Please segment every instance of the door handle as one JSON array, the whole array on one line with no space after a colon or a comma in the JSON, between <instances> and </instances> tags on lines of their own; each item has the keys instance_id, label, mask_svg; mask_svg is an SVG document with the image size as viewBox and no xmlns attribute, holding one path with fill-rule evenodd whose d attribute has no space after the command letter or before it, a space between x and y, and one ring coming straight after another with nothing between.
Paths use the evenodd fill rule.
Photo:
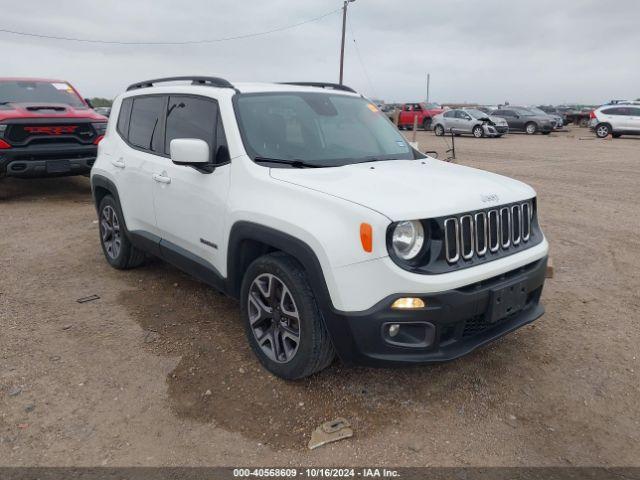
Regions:
<instances>
[{"instance_id":1,"label":"door handle","mask_svg":"<svg viewBox=\"0 0 640 480\"><path fill-rule=\"evenodd\" d=\"M121 157L117 160L111 160L112 165L118 168L123 169L125 168L125 164L124 159L125 158Z\"/></svg>"},{"instance_id":2,"label":"door handle","mask_svg":"<svg viewBox=\"0 0 640 480\"><path fill-rule=\"evenodd\" d=\"M152 176L153 180L159 183L168 184L172 183L171 182L171 178L164 175L154 173Z\"/></svg>"}]
</instances>

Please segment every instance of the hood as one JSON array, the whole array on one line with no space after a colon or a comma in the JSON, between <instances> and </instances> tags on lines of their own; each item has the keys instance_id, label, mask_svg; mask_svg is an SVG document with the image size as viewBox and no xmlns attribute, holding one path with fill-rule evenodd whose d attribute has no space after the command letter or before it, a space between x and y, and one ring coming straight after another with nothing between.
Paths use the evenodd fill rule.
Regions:
<instances>
[{"instance_id":1,"label":"hood","mask_svg":"<svg viewBox=\"0 0 640 480\"><path fill-rule=\"evenodd\" d=\"M38 119L42 118L53 119L81 118L96 121L107 121L107 118L97 113L93 110L87 107L82 108L78 107L75 108L67 104L36 102L28 103L11 103L0 106L0 121L11 119Z\"/></svg>"},{"instance_id":2,"label":"hood","mask_svg":"<svg viewBox=\"0 0 640 480\"><path fill-rule=\"evenodd\" d=\"M272 178L291 183L353 202L381 213L393 221L439 217L528 199L535 196L535 191L524 183L499 175L476 169L448 163L433 159L418 160L399 160L357 164L334 168L306 169L272 168L270 174Z\"/></svg>"},{"instance_id":3,"label":"hood","mask_svg":"<svg viewBox=\"0 0 640 480\"><path fill-rule=\"evenodd\" d=\"M491 115L487 115L487 118L489 118L489 120L498 125L506 125L507 123L505 119L504 118Z\"/></svg>"}]
</instances>

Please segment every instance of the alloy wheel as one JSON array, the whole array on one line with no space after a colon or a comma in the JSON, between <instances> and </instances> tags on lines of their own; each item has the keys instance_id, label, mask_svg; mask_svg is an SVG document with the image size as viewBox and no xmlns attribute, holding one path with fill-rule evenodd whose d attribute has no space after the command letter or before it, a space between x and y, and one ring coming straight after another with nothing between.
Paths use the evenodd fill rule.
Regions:
<instances>
[{"instance_id":1,"label":"alloy wheel","mask_svg":"<svg viewBox=\"0 0 640 480\"><path fill-rule=\"evenodd\" d=\"M481 138L483 135L483 131L481 127L476 127L475 129L474 127L473 133L476 138Z\"/></svg>"},{"instance_id":2,"label":"alloy wheel","mask_svg":"<svg viewBox=\"0 0 640 480\"><path fill-rule=\"evenodd\" d=\"M607 126L603 125L602 125L598 127L596 131L598 137L603 138L607 137L609 134L609 130Z\"/></svg>"},{"instance_id":3,"label":"alloy wheel","mask_svg":"<svg viewBox=\"0 0 640 480\"><path fill-rule=\"evenodd\" d=\"M263 353L270 359L279 363L288 363L296 354L300 343L301 327L298 309L290 291L283 281L275 275L268 273L264 273L255 278L250 287L248 297L248 313L251 329L256 340Z\"/></svg>"},{"instance_id":4,"label":"alloy wheel","mask_svg":"<svg viewBox=\"0 0 640 480\"><path fill-rule=\"evenodd\" d=\"M526 132L529 134L535 134L536 132L536 125L534 124L528 124L526 128Z\"/></svg>"},{"instance_id":5,"label":"alloy wheel","mask_svg":"<svg viewBox=\"0 0 640 480\"><path fill-rule=\"evenodd\" d=\"M100 223L100 229L102 242L107 253L111 259L115 259L119 256L122 246L122 236L119 221L117 214L112 206L107 205L103 208Z\"/></svg>"}]
</instances>

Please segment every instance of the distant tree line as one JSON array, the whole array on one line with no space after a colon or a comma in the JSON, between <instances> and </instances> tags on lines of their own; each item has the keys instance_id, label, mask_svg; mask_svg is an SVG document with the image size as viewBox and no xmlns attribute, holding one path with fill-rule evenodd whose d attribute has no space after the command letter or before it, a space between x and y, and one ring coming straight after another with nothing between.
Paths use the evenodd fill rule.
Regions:
<instances>
[{"instance_id":1,"label":"distant tree line","mask_svg":"<svg viewBox=\"0 0 640 480\"><path fill-rule=\"evenodd\" d=\"M113 102L114 101L109 99L98 97L94 97L89 99L93 107L111 107Z\"/></svg>"}]
</instances>

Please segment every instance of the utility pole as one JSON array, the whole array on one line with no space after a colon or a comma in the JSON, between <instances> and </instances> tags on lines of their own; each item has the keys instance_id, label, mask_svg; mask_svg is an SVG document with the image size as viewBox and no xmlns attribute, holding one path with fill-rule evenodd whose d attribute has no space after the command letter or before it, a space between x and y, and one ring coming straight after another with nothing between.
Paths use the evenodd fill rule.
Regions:
<instances>
[{"instance_id":1,"label":"utility pole","mask_svg":"<svg viewBox=\"0 0 640 480\"><path fill-rule=\"evenodd\" d=\"M430 73L427 73L427 93L426 102L429 103L430 101Z\"/></svg>"},{"instance_id":2,"label":"utility pole","mask_svg":"<svg viewBox=\"0 0 640 480\"><path fill-rule=\"evenodd\" d=\"M348 4L353 2L356 0L345 0L343 7L343 13L342 36L341 46L340 63L340 67L339 84L341 85L343 84L344 64L345 39L346 32L346 28L347 10Z\"/></svg>"}]
</instances>

